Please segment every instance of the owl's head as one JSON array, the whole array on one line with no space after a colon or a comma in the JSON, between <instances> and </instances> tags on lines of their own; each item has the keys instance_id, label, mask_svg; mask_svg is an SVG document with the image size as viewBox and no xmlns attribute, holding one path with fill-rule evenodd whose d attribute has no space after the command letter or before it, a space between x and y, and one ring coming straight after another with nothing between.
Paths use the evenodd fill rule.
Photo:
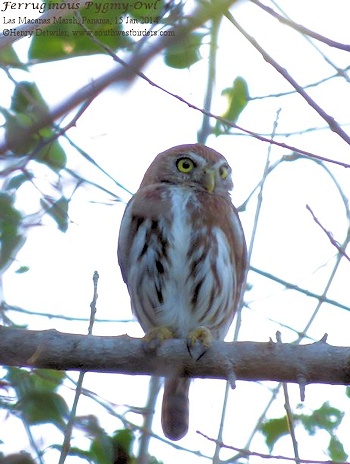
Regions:
<instances>
[{"instance_id":1,"label":"owl's head","mask_svg":"<svg viewBox=\"0 0 350 464\"><path fill-rule=\"evenodd\" d=\"M224 156L212 149L201 144L188 144L173 147L157 155L147 170L141 183L140 188L161 183L186 186L217 194L227 194L233 187L231 175L231 169L227 161Z\"/></svg>"}]
</instances>

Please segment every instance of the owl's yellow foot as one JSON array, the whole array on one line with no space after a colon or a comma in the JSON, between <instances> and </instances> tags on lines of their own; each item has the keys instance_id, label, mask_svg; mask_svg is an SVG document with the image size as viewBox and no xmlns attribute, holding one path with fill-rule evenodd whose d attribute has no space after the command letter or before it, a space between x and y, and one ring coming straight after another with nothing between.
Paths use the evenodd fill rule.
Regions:
<instances>
[{"instance_id":1,"label":"owl's yellow foot","mask_svg":"<svg viewBox=\"0 0 350 464\"><path fill-rule=\"evenodd\" d=\"M174 338L174 334L169 328L165 326L155 327L148 331L143 338L143 347L146 352L156 352L165 340L169 339Z\"/></svg>"},{"instance_id":2,"label":"owl's yellow foot","mask_svg":"<svg viewBox=\"0 0 350 464\"><path fill-rule=\"evenodd\" d=\"M188 334L187 340L187 344L188 350L192 357L196 358L198 361L202 357L210 346L211 345L212 337L210 330L205 327L200 326L193 330Z\"/></svg>"}]
</instances>

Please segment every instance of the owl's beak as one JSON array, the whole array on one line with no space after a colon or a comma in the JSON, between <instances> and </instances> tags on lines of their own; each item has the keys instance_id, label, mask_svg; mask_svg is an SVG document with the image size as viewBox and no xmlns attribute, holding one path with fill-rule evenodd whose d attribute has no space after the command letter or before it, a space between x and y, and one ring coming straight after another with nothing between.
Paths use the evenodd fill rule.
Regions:
<instances>
[{"instance_id":1,"label":"owl's beak","mask_svg":"<svg viewBox=\"0 0 350 464\"><path fill-rule=\"evenodd\" d=\"M203 183L204 188L210 193L211 193L214 191L216 183L216 173L215 169L209 169L206 169L204 174Z\"/></svg>"}]
</instances>

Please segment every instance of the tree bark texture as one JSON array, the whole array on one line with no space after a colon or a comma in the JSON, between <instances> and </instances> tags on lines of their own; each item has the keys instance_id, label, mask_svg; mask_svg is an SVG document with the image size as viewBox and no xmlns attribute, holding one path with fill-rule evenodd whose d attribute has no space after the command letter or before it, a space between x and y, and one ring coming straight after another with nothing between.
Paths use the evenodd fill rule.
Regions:
<instances>
[{"instance_id":1,"label":"tree bark texture","mask_svg":"<svg viewBox=\"0 0 350 464\"><path fill-rule=\"evenodd\" d=\"M165 376L182 368L183 375L191 377L233 379L252 381L265 380L304 384L313 383L338 384L346 385L350 383L350 347L332 347L323 340L308 345L299 345L269 342L213 342L210 348L198 360L189 354L185 340L166 340L156 353L146 353L141 339L132 338L127 335L115 336L97 336L62 333L55 330L35 331L0 326L0 365L71 370L116 373L132 375L156 375Z\"/></svg>"}]
</instances>

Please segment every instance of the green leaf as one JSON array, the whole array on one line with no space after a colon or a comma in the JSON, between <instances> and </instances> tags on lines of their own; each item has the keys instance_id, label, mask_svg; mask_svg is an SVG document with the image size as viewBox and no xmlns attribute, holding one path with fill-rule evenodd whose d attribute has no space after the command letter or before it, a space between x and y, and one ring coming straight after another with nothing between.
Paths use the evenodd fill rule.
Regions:
<instances>
[{"instance_id":1,"label":"green leaf","mask_svg":"<svg viewBox=\"0 0 350 464\"><path fill-rule=\"evenodd\" d=\"M319 429L323 429L331 433L335 429L339 426L342 420L344 413L337 409L333 407L326 401L320 408L316 410L310 415L302 415L298 416L307 431L312 435Z\"/></svg>"},{"instance_id":2,"label":"green leaf","mask_svg":"<svg viewBox=\"0 0 350 464\"><path fill-rule=\"evenodd\" d=\"M31 116L23 113L17 113L14 115L7 113L6 118L6 140L9 147L14 154L20 156L27 155L39 162L45 164L56 172L65 167L67 159L65 152L57 140L51 140L54 134L52 130L48 128L44 128L37 133L31 133L31 128L33 124L33 120ZM45 144L45 139L50 141Z\"/></svg>"},{"instance_id":3,"label":"green leaf","mask_svg":"<svg viewBox=\"0 0 350 464\"><path fill-rule=\"evenodd\" d=\"M1 48L0 51L0 62L3 67L7 67L18 68L25 70L27 70L27 66L21 62L12 46L6 46L8 47Z\"/></svg>"},{"instance_id":4,"label":"green leaf","mask_svg":"<svg viewBox=\"0 0 350 464\"><path fill-rule=\"evenodd\" d=\"M13 197L4 192L0 192L0 271L3 270L11 264L14 259L16 254L22 245L24 244L25 238L20 232L20 226L22 222L22 215L13 205L14 201Z\"/></svg>"},{"instance_id":5,"label":"green leaf","mask_svg":"<svg viewBox=\"0 0 350 464\"><path fill-rule=\"evenodd\" d=\"M238 76L234 81L232 87L224 89L222 92L222 96L226 97L227 103L226 109L221 117L232 123L236 123L240 115L248 103L249 99L249 95L247 83L242 77ZM224 125L221 121L217 121L216 125L213 131L216 136L220 135L223 131L223 127Z\"/></svg>"},{"instance_id":6,"label":"green leaf","mask_svg":"<svg viewBox=\"0 0 350 464\"><path fill-rule=\"evenodd\" d=\"M5 377L15 390L18 397L20 398L30 387L30 375L27 370L15 367L7 367L7 373Z\"/></svg>"},{"instance_id":7,"label":"green leaf","mask_svg":"<svg viewBox=\"0 0 350 464\"><path fill-rule=\"evenodd\" d=\"M34 177L32 173L28 171L15 176L11 178L10 178L5 187L6 190L16 190L27 181L33 178Z\"/></svg>"},{"instance_id":8,"label":"green leaf","mask_svg":"<svg viewBox=\"0 0 350 464\"><path fill-rule=\"evenodd\" d=\"M22 266L15 271L18 274L22 274L28 272L30 268L27 266Z\"/></svg>"},{"instance_id":9,"label":"green leaf","mask_svg":"<svg viewBox=\"0 0 350 464\"><path fill-rule=\"evenodd\" d=\"M345 462L349 456L345 453L343 444L341 443L337 437L333 435L330 440L328 448L329 455L333 462L334 461L340 462L344 461Z\"/></svg>"},{"instance_id":10,"label":"green leaf","mask_svg":"<svg viewBox=\"0 0 350 464\"><path fill-rule=\"evenodd\" d=\"M66 377L65 371L60 371L49 369L36 369L30 372L33 383L33 389L40 391L55 391L63 382Z\"/></svg>"},{"instance_id":11,"label":"green leaf","mask_svg":"<svg viewBox=\"0 0 350 464\"><path fill-rule=\"evenodd\" d=\"M26 114L31 113L35 117L39 116L42 117L44 112L47 116L49 112L48 107L35 83L26 81L22 81L17 83L12 97L11 104L11 110L17 113L24 113Z\"/></svg>"},{"instance_id":12,"label":"green leaf","mask_svg":"<svg viewBox=\"0 0 350 464\"><path fill-rule=\"evenodd\" d=\"M161 461L157 460L154 456L150 456L149 459L148 464L164 464L163 461Z\"/></svg>"},{"instance_id":13,"label":"green leaf","mask_svg":"<svg viewBox=\"0 0 350 464\"><path fill-rule=\"evenodd\" d=\"M38 89L35 83L24 81L17 83L11 101L11 111L4 115L7 121L6 128L6 132L7 142L12 151L16 154L28 154L36 145L40 138L38 133L31 133L31 126L40 118L46 117L49 121L49 110Z\"/></svg>"},{"instance_id":14,"label":"green leaf","mask_svg":"<svg viewBox=\"0 0 350 464\"><path fill-rule=\"evenodd\" d=\"M192 65L201 59L200 52L199 50L202 42L203 36L206 34L195 32L193 32L181 40L175 45L168 48L165 53L165 62L168 66L179 69L189 68Z\"/></svg>"},{"instance_id":15,"label":"green leaf","mask_svg":"<svg viewBox=\"0 0 350 464\"><path fill-rule=\"evenodd\" d=\"M57 224L60 231L65 232L68 228L68 212L69 200L62 196L59 200L55 201L46 195L45 199L41 199L40 201L47 214L53 218Z\"/></svg>"},{"instance_id":16,"label":"green leaf","mask_svg":"<svg viewBox=\"0 0 350 464\"><path fill-rule=\"evenodd\" d=\"M227 101L227 108L222 117L232 122L236 122L239 116L248 103L249 98L248 87L246 81L242 77L238 76L234 81L233 86L222 91L222 95L226 97Z\"/></svg>"},{"instance_id":17,"label":"green leaf","mask_svg":"<svg viewBox=\"0 0 350 464\"><path fill-rule=\"evenodd\" d=\"M90 447L90 451L93 457L95 462L99 464L113 464L114 460L114 449L113 444L111 439L105 432L101 430L101 432L92 442Z\"/></svg>"},{"instance_id":18,"label":"green leaf","mask_svg":"<svg viewBox=\"0 0 350 464\"><path fill-rule=\"evenodd\" d=\"M38 140L38 135L29 133L33 124L33 120L30 115L23 113L16 113L14 114L4 110L1 111L4 116L6 121L5 128L5 135L7 144L11 151L16 155L24 155L31 151L35 146Z\"/></svg>"},{"instance_id":19,"label":"green leaf","mask_svg":"<svg viewBox=\"0 0 350 464\"><path fill-rule=\"evenodd\" d=\"M33 159L41 163L45 164L49 167L55 171L59 171L65 167L67 160L66 154L65 152L57 140L55 140L45 145L36 152L34 152ZM53 131L49 130L50 137ZM42 134L42 131L39 132Z\"/></svg>"},{"instance_id":20,"label":"green leaf","mask_svg":"<svg viewBox=\"0 0 350 464\"><path fill-rule=\"evenodd\" d=\"M34 425L46 423L50 423L55 424L58 428L62 428L66 425L64 420L68 415L68 408L66 402L58 393L47 391L35 391L33 390L26 393L21 399L19 406L28 424Z\"/></svg>"},{"instance_id":21,"label":"green leaf","mask_svg":"<svg viewBox=\"0 0 350 464\"><path fill-rule=\"evenodd\" d=\"M57 140L54 139L55 133L51 128L46 127L38 131L33 131L33 124L39 120L45 120L50 121L49 110L36 85L30 82L22 81L16 85L12 98L10 111L4 109L0 109L6 121L5 127L7 143L12 152L16 155L26 155L35 160L46 165L55 171L61 170L66 165L66 156L65 152Z\"/></svg>"},{"instance_id":22,"label":"green leaf","mask_svg":"<svg viewBox=\"0 0 350 464\"><path fill-rule=\"evenodd\" d=\"M115 432L112 437L112 441L114 449L114 460L117 462L132 462L133 460L132 454L131 454L133 442L135 438L131 430L127 429L123 429Z\"/></svg>"},{"instance_id":23,"label":"green leaf","mask_svg":"<svg viewBox=\"0 0 350 464\"><path fill-rule=\"evenodd\" d=\"M123 430L118 430L114 432L112 438L114 445L124 450L127 454L131 454L131 449L135 438L131 430L127 429L121 429Z\"/></svg>"},{"instance_id":24,"label":"green leaf","mask_svg":"<svg viewBox=\"0 0 350 464\"><path fill-rule=\"evenodd\" d=\"M265 436L265 440L266 444L271 452L274 446L278 439L285 435L289 433L287 418L284 416L280 418L271 419L267 421L262 424L260 430L263 434Z\"/></svg>"},{"instance_id":25,"label":"green leaf","mask_svg":"<svg viewBox=\"0 0 350 464\"><path fill-rule=\"evenodd\" d=\"M65 377L65 372L48 369L36 369L29 371L23 368L9 367L7 371L6 378L16 391L18 397L21 397L33 391L40 392L53 392L61 385Z\"/></svg>"},{"instance_id":26,"label":"green leaf","mask_svg":"<svg viewBox=\"0 0 350 464\"><path fill-rule=\"evenodd\" d=\"M346 387L346 388L345 392L348 397L350 397L350 387Z\"/></svg>"}]
</instances>

